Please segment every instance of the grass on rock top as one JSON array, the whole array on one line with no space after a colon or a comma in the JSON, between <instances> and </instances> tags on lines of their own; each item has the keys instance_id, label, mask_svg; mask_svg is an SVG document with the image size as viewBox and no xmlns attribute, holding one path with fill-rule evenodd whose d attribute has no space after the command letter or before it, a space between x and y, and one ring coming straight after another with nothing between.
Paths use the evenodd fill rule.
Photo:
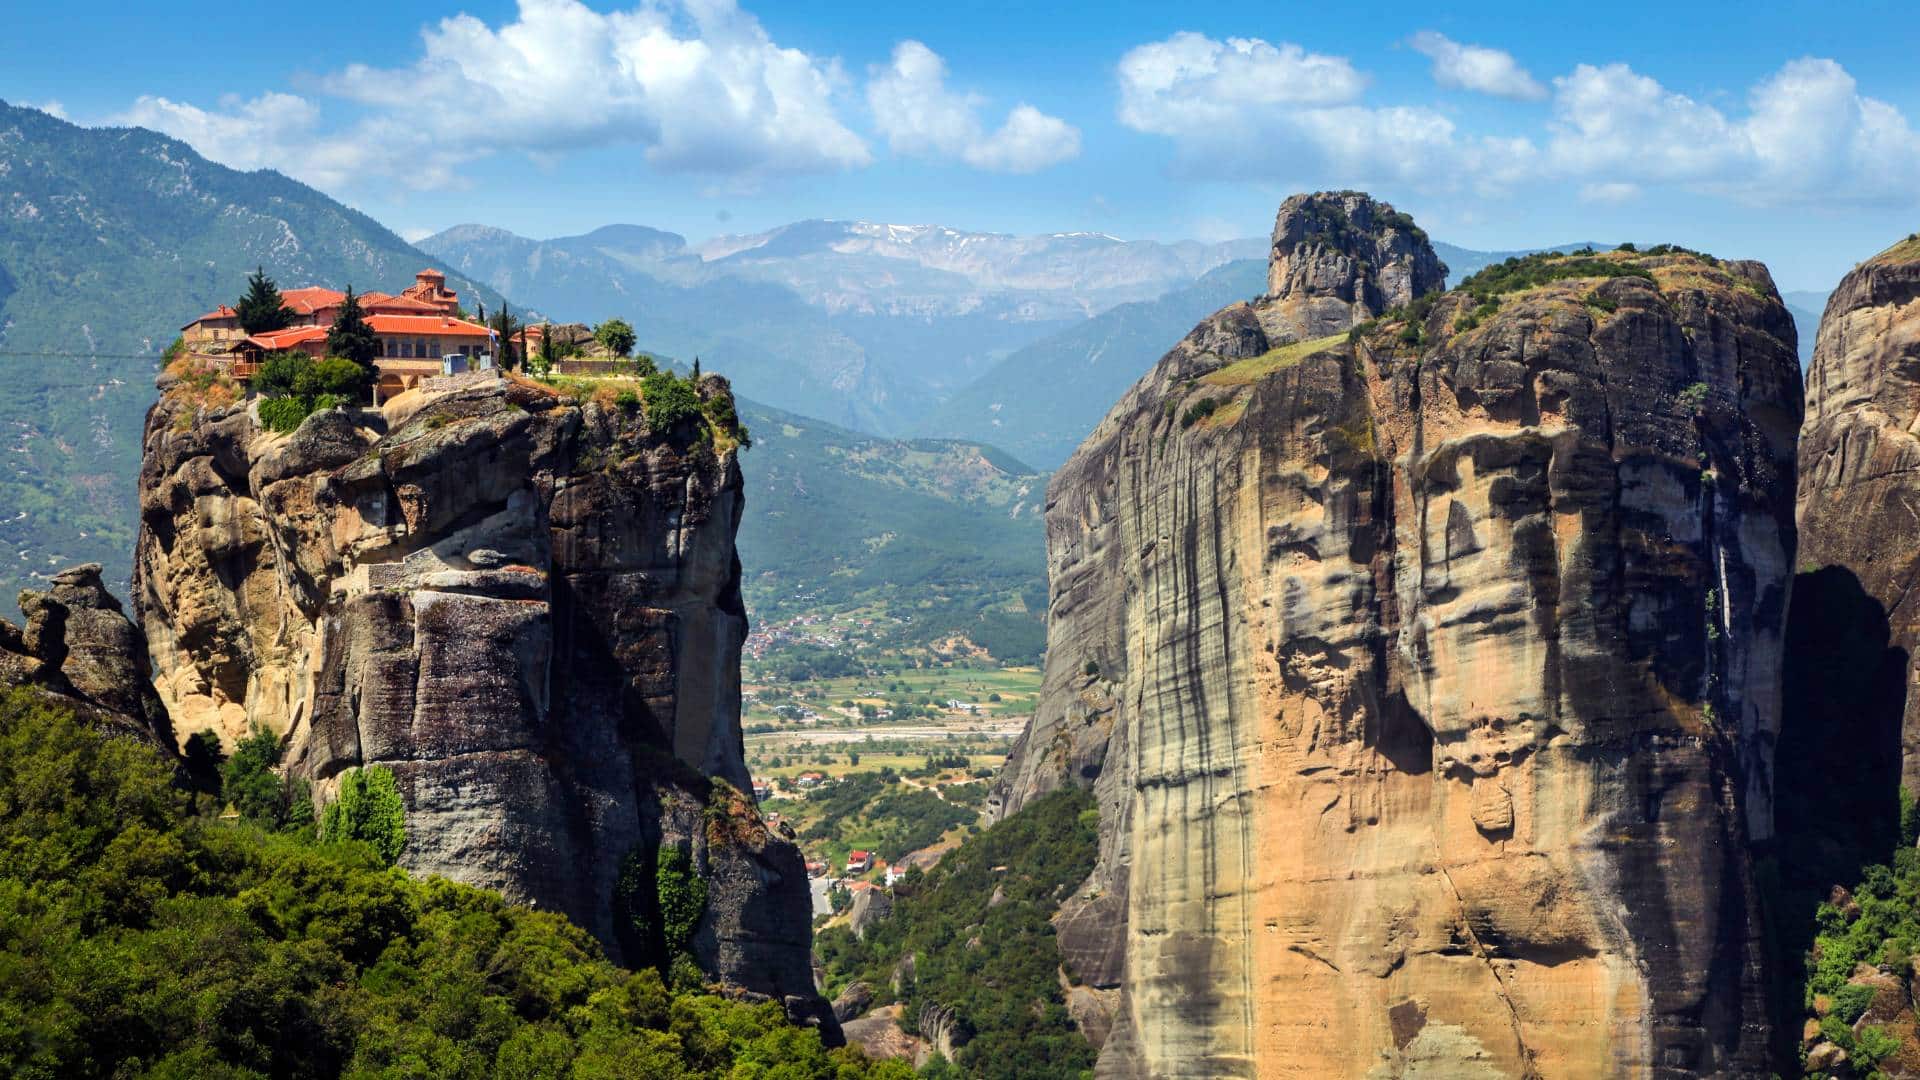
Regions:
<instances>
[{"instance_id":1,"label":"grass on rock top","mask_svg":"<svg viewBox=\"0 0 1920 1080\"><path fill-rule=\"evenodd\" d=\"M1307 341L1291 343L1273 348L1258 356L1241 360L1206 374L1199 381L1210 386L1235 387L1255 383L1279 371L1296 366L1309 357L1337 348L1344 342L1346 335L1342 333Z\"/></svg>"}]
</instances>

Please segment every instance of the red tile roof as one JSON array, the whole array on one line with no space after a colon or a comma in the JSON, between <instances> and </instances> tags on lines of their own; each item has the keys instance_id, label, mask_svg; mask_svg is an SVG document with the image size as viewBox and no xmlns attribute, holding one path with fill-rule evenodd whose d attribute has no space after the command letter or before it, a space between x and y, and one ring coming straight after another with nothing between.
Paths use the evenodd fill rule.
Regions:
<instances>
[{"instance_id":1,"label":"red tile roof","mask_svg":"<svg viewBox=\"0 0 1920 1080\"><path fill-rule=\"evenodd\" d=\"M363 311L396 314L416 313L438 315L442 313L442 307L409 296L380 293L370 293L360 298Z\"/></svg>"},{"instance_id":2,"label":"red tile roof","mask_svg":"<svg viewBox=\"0 0 1920 1080\"><path fill-rule=\"evenodd\" d=\"M203 322L214 320L237 318L237 312L231 306L221 305L214 310L197 317L180 329L184 330Z\"/></svg>"},{"instance_id":3,"label":"red tile roof","mask_svg":"<svg viewBox=\"0 0 1920 1080\"><path fill-rule=\"evenodd\" d=\"M440 315L428 316L373 314L366 317L367 321L376 333L485 338L489 336L490 330L477 324Z\"/></svg>"},{"instance_id":4,"label":"red tile roof","mask_svg":"<svg viewBox=\"0 0 1920 1080\"><path fill-rule=\"evenodd\" d=\"M310 315L330 307L336 307L344 302L344 292L320 287L304 287L295 289L283 290L282 295L283 303L297 314Z\"/></svg>"},{"instance_id":5,"label":"red tile roof","mask_svg":"<svg viewBox=\"0 0 1920 1080\"><path fill-rule=\"evenodd\" d=\"M244 340L269 351L283 350L306 342L323 339L327 336L327 328L314 326L290 328L261 334L251 335Z\"/></svg>"}]
</instances>

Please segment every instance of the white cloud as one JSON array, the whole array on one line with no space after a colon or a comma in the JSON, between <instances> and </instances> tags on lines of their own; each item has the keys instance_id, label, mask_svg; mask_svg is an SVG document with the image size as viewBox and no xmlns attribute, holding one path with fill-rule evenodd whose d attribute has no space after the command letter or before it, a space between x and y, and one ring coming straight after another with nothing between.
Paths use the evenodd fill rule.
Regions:
<instances>
[{"instance_id":1,"label":"white cloud","mask_svg":"<svg viewBox=\"0 0 1920 1080\"><path fill-rule=\"evenodd\" d=\"M676 0L603 15L574 0L521 0L517 20L495 28L470 15L456 15L423 32L424 55L410 67L390 71L355 64L324 81L328 91L379 108L394 110L429 128L443 145L476 143L535 151L556 151L611 142L639 142L651 164L666 170L728 174L830 171L867 164L872 158L863 140L840 121L834 99L846 82L837 62L776 44L757 20L728 0Z\"/></svg>"},{"instance_id":2,"label":"white cloud","mask_svg":"<svg viewBox=\"0 0 1920 1080\"><path fill-rule=\"evenodd\" d=\"M113 123L149 128L182 140L210 160L242 170L276 169L322 187L338 185L367 166L367 147L363 141L325 136L319 132L320 109L306 98L272 91L247 101L228 95L214 111L159 96L140 96L127 111L112 118Z\"/></svg>"},{"instance_id":3,"label":"white cloud","mask_svg":"<svg viewBox=\"0 0 1920 1080\"><path fill-rule=\"evenodd\" d=\"M1118 67L1121 92L1120 121L1138 130L1169 135L1189 134L1199 125L1232 123L1251 110L1329 106L1357 100L1367 81L1345 58L1309 53L1288 42L1276 47L1260 39L1230 38L1222 42L1191 32L1179 32L1165 40L1137 47L1123 56Z\"/></svg>"},{"instance_id":4,"label":"white cloud","mask_svg":"<svg viewBox=\"0 0 1920 1080\"><path fill-rule=\"evenodd\" d=\"M1472 91L1517 100L1543 100L1549 91L1507 52L1489 47L1460 44L1435 31L1420 31L1408 39L1413 48L1431 59L1433 77L1441 86Z\"/></svg>"},{"instance_id":5,"label":"white cloud","mask_svg":"<svg viewBox=\"0 0 1920 1080\"><path fill-rule=\"evenodd\" d=\"M1636 184L1624 182L1602 182L1583 185L1579 194L1582 201L1603 204L1618 204L1631 201L1641 195L1641 188Z\"/></svg>"},{"instance_id":6,"label":"white cloud","mask_svg":"<svg viewBox=\"0 0 1920 1080\"><path fill-rule=\"evenodd\" d=\"M737 180L772 174L829 171L869 164L872 156L864 141L841 121L836 100L847 87L839 65L774 43L759 22L728 0L648 0L630 11L601 14L574 0L521 0L516 19L496 28L463 13L422 30L423 54L409 66L386 70L356 64L317 81L321 92L363 105L358 117L328 129L312 100L280 92L243 101L229 96L212 110L159 97L142 97L115 121L151 127L187 141L207 157L238 168L272 167L322 187L383 178L421 189L458 184L461 166L499 151L518 151L549 165L567 150L618 143L639 144L651 165L667 171L705 173Z\"/></svg>"},{"instance_id":7,"label":"white cloud","mask_svg":"<svg viewBox=\"0 0 1920 1080\"><path fill-rule=\"evenodd\" d=\"M1855 80L1834 60L1794 60L1750 89L1742 116L1674 91L1623 64L1583 65L1553 80L1551 117L1543 127L1496 134L1462 130L1450 116L1430 107L1364 103L1366 77L1345 58L1308 53L1296 45L1183 33L1130 50L1118 63L1118 117L1129 128L1170 138L1186 171L1207 177L1335 186L1393 184L1428 192L1470 189L1493 194L1536 185L1570 186L1589 202L1622 201L1661 185L1767 205L1850 202L1902 205L1920 204L1920 137L1897 107L1861 94ZM1444 84L1514 97L1534 97L1543 88L1505 54L1423 33L1413 43L1434 60L1435 78Z\"/></svg>"},{"instance_id":8,"label":"white cloud","mask_svg":"<svg viewBox=\"0 0 1920 1080\"><path fill-rule=\"evenodd\" d=\"M956 159L988 171L1031 173L1077 156L1081 147L1078 129L1023 102L1015 106L999 129L987 134L978 115L984 102L978 95L957 93L946 88L946 66L942 58L921 42L909 40L896 45L890 64L876 70L867 85L867 99L878 129L896 153Z\"/></svg>"},{"instance_id":9,"label":"white cloud","mask_svg":"<svg viewBox=\"0 0 1920 1080\"><path fill-rule=\"evenodd\" d=\"M1517 173L1537 152L1528 140L1461 136L1448 116L1425 106L1370 107L1358 103L1369 81L1346 58L1310 53L1295 44L1236 38L1219 41L1188 31L1129 51L1119 62L1119 120L1128 127L1173 138L1189 171L1218 177L1261 178L1332 184L1403 183L1424 186L1487 186Z\"/></svg>"},{"instance_id":10,"label":"white cloud","mask_svg":"<svg viewBox=\"0 0 1920 1080\"><path fill-rule=\"evenodd\" d=\"M66 120L70 118L62 102L55 100L49 100L42 102L23 101L18 103L24 107L38 109L57 119Z\"/></svg>"},{"instance_id":11,"label":"white cloud","mask_svg":"<svg viewBox=\"0 0 1920 1080\"><path fill-rule=\"evenodd\" d=\"M1762 203L1854 201L1912 203L1920 198L1920 138L1895 106L1859 94L1855 79L1833 60L1806 58L1790 62L1749 91L1747 115L1741 119L1667 88L1621 64L1580 67L1555 81L1555 132L1548 149L1555 169L1598 182L1673 183Z\"/></svg>"}]
</instances>

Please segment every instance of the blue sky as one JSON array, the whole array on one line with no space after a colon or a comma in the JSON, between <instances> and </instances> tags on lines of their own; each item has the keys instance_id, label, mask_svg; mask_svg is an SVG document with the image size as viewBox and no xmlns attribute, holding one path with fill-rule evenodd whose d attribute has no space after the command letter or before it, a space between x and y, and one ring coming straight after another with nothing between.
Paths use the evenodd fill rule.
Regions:
<instances>
[{"instance_id":1,"label":"blue sky","mask_svg":"<svg viewBox=\"0 0 1920 1080\"><path fill-rule=\"evenodd\" d=\"M812 217L850 217L1015 232L1090 230L1163 239L1262 234L1289 191L1362 186L1412 212L1441 240L1490 249L1582 240L1665 240L1770 262L1783 288L1825 288L1854 262L1920 225L1920 81L1908 8L1890 3L1683 4L1629 0L1579 10L1513 2L1444 11L1427 4L1083 4L728 3L718 0L586 5L564 0L419 6L337 0L290 37L279 19L238 17L230 3L90 7L82 63L71 10L43 3L10 14L0 98L53 108L79 123L134 122L168 131L236 168L279 167L413 235L470 220L549 237L622 220L672 229L696 239Z\"/></svg>"}]
</instances>

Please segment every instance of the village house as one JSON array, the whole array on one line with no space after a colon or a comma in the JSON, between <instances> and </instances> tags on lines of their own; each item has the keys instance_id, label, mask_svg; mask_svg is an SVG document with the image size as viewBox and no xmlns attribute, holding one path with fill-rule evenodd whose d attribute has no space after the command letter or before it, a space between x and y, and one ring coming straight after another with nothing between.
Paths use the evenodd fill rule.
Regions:
<instances>
[{"instance_id":1,"label":"village house","mask_svg":"<svg viewBox=\"0 0 1920 1080\"><path fill-rule=\"evenodd\" d=\"M870 852L862 850L853 850L848 853L845 872L850 875L864 873L872 868L872 856Z\"/></svg>"},{"instance_id":2,"label":"village house","mask_svg":"<svg viewBox=\"0 0 1920 1080\"><path fill-rule=\"evenodd\" d=\"M464 368L492 355L491 332L483 325L460 317L457 292L447 289L443 272L427 268L416 275L415 283L397 294L370 292L357 296L360 309L378 341L376 401L392 396L446 370L448 357L460 357ZM240 330L234 308L223 305L182 327L182 340L195 355L215 362L241 380L249 379L264 356L277 351L300 351L316 358L324 357L326 335L345 302L345 292L322 287L305 287L281 291L282 300L293 319L285 329L249 336Z\"/></svg>"},{"instance_id":3,"label":"village house","mask_svg":"<svg viewBox=\"0 0 1920 1080\"><path fill-rule=\"evenodd\" d=\"M810 771L799 774L796 778L796 785L802 788L809 788L814 787L824 782L828 779L827 775L818 771Z\"/></svg>"}]
</instances>

